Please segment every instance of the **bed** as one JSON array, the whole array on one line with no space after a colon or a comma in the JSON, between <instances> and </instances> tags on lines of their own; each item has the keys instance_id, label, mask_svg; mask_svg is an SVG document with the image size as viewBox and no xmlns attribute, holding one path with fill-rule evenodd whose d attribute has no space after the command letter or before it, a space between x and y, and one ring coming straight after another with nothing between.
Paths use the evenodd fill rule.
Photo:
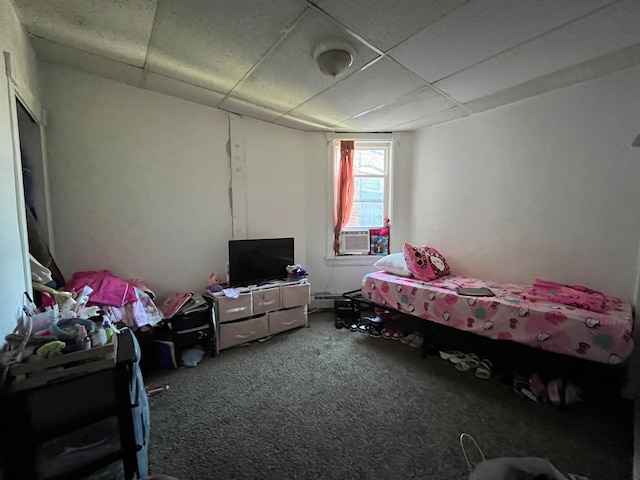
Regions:
<instances>
[{"instance_id":1,"label":"bed","mask_svg":"<svg viewBox=\"0 0 640 480\"><path fill-rule=\"evenodd\" d=\"M496 340L507 340L552 352L610 365L619 365L626 361L633 350L632 329L633 322L631 305L612 297L607 297L606 311L592 311L527 295L531 286L494 282L459 276L449 275L428 282L399 276L381 270L364 276L360 293L364 301L410 315ZM463 296L456 292L456 287L489 288L496 296Z\"/></svg>"}]
</instances>

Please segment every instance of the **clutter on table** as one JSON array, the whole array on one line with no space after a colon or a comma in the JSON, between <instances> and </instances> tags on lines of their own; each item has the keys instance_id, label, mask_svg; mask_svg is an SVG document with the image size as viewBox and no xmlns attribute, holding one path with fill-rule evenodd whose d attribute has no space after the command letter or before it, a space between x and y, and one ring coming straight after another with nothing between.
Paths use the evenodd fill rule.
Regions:
<instances>
[{"instance_id":1,"label":"clutter on table","mask_svg":"<svg viewBox=\"0 0 640 480\"><path fill-rule=\"evenodd\" d=\"M57 289L54 281L44 284L32 279L36 302L28 293L24 292L23 314L17 321L14 330L5 337L5 343L0 354L0 364L2 368L1 385L16 389L29 388L45 384L63 377L91 372L112 366L116 357L118 325L135 329L156 324L162 320L162 314L153 302L154 294L141 280L126 281L115 276L106 270L75 273L63 289Z\"/></svg>"}]
</instances>

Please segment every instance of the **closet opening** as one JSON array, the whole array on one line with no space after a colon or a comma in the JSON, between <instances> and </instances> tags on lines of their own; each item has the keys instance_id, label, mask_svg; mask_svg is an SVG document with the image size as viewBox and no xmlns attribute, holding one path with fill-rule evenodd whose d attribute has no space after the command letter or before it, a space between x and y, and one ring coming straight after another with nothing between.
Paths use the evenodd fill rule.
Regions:
<instances>
[{"instance_id":1,"label":"closet opening","mask_svg":"<svg viewBox=\"0 0 640 480\"><path fill-rule=\"evenodd\" d=\"M36 279L54 288L58 288L64 285L64 280L54 260L52 253L52 246L51 215L48 194L48 181L43 141L43 126L39 121L21 101L16 95L16 108L25 208L27 232L32 279Z\"/></svg>"}]
</instances>

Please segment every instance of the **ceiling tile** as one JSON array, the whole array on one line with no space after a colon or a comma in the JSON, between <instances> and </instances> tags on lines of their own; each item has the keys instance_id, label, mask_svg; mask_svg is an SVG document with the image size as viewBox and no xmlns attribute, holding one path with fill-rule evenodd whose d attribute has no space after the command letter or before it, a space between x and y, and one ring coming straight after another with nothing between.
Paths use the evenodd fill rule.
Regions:
<instances>
[{"instance_id":1,"label":"ceiling tile","mask_svg":"<svg viewBox=\"0 0 640 480\"><path fill-rule=\"evenodd\" d=\"M394 100L379 108L340 123L337 127L353 131L379 131L385 129L389 126L404 123L438 112L452 108L456 103L442 95L431 87L426 87L417 91Z\"/></svg>"},{"instance_id":2,"label":"ceiling tile","mask_svg":"<svg viewBox=\"0 0 640 480\"><path fill-rule=\"evenodd\" d=\"M381 50L386 51L442 17L464 3L467 0L394 0L391 5L388 0L352 0L348 1L340 0L316 0L315 4L348 28Z\"/></svg>"},{"instance_id":3,"label":"ceiling tile","mask_svg":"<svg viewBox=\"0 0 640 480\"><path fill-rule=\"evenodd\" d=\"M330 130L330 126L315 122L302 120L286 115L281 117L274 121L274 123L283 126L291 128L308 132L326 131Z\"/></svg>"},{"instance_id":4,"label":"ceiling tile","mask_svg":"<svg viewBox=\"0 0 640 480\"><path fill-rule=\"evenodd\" d=\"M192 85L148 71L145 71L141 87L168 95L204 105L215 107L219 105L224 96L221 94L198 86Z\"/></svg>"},{"instance_id":5,"label":"ceiling tile","mask_svg":"<svg viewBox=\"0 0 640 480\"><path fill-rule=\"evenodd\" d=\"M640 0L394 0L226 0L11 0L40 59L228 111L304 131L387 131L420 128L479 112L640 64ZM335 79L322 76L311 57L314 46L328 37L346 39L358 50L356 64L345 76ZM378 58L381 50L391 53Z\"/></svg>"},{"instance_id":6,"label":"ceiling tile","mask_svg":"<svg viewBox=\"0 0 640 480\"><path fill-rule=\"evenodd\" d=\"M475 113L481 112L505 105L546 92L596 78L609 73L640 65L640 44L632 46L579 64L535 79L488 96L470 102L464 105Z\"/></svg>"},{"instance_id":7,"label":"ceiling tile","mask_svg":"<svg viewBox=\"0 0 640 480\"><path fill-rule=\"evenodd\" d=\"M224 0L164 0L159 4L146 67L155 72L226 94L269 49L302 13L306 7L304 0L235 0L231 2Z\"/></svg>"},{"instance_id":8,"label":"ceiling tile","mask_svg":"<svg viewBox=\"0 0 640 480\"><path fill-rule=\"evenodd\" d=\"M565 0L561 2L554 0L476 0L467 3L449 15L397 46L389 52L391 56L429 82L434 82L515 46L611 2L611 0Z\"/></svg>"},{"instance_id":9,"label":"ceiling tile","mask_svg":"<svg viewBox=\"0 0 640 480\"><path fill-rule=\"evenodd\" d=\"M140 67L144 65L158 0L89 1L85 0L14 0L17 11L26 30L33 35L44 38L82 50Z\"/></svg>"},{"instance_id":10,"label":"ceiling tile","mask_svg":"<svg viewBox=\"0 0 640 480\"><path fill-rule=\"evenodd\" d=\"M221 104L219 108L236 114L270 122L281 116L282 112L277 112L269 108L251 103L244 100L227 97Z\"/></svg>"},{"instance_id":11,"label":"ceiling tile","mask_svg":"<svg viewBox=\"0 0 640 480\"><path fill-rule=\"evenodd\" d=\"M62 45L52 41L37 37L30 37L31 44L35 50L39 60L48 63L65 66L71 68L118 81L134 86L140 87L144 73L143 69L129 64L123 63L68 46Z\"/></svg>"},{"instance_id":12,"label":"ceiling tile","mask_svg":"<svg viewBox=\"0 0 640 480\"><path fill-rule=\"evenodd\" d=\"M462 107L454 107L447 110L431 114L423 117L403 124L395 125L392 127L393 131L413 131L425 127L439 124L471 115L469 111Z\"/></svg>"},{"instance_id":13,"label":"ceiling tile","mask_svg":"<svg viewBox=\"0 0 640 480\"><path fill-rule=\"evenodd\" d=\"M629 0L617 3L521 46L492 58L436 83L436 86L460 102L465 103L494 93L617 50L640 43L640 3L636 0Z\"/></svg>"},{"instance_id":14,"label":"ceiling tile","mask_svg":"<svg viewBox=\"0 0 640 480\"><path fill-rule=\"evenodd\" d=\"M356 56L354 63L342 76L343 77L354 72L376 58L377 53L348 34L342 27L325 15L315 10L309 10L282 42L232 91L231 95L256 103L268 106L283 113L285 113L334 84L337 80L322 74L312 57L315 46L323 41L343 41L355 48Z\"/></svg>"},{"instance_id":15,"label":"ceiling tile","mask_svg":"<svg viewBox=\"0 0 640 480\"><path fill-rule=\"evenodd\" d=\"M317 121L331 125L338 124L344 120L384 104L397 97L401 96L425 86L426 82L404 68L391 59L385 57L363 70L348 77L314 98L306 102L291 112L293 117Z\"/></svg>"}]
</instances>

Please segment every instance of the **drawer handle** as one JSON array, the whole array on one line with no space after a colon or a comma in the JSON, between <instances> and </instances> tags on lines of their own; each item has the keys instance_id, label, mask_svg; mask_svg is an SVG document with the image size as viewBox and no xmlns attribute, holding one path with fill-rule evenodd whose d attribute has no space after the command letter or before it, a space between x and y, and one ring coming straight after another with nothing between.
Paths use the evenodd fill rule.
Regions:
<instances>
[{"instance_id":1,"label":"drawer handle","mask_svg":"<svg viewBox=\"0 0 640 480\"><path fill-rule=\"evenodd\" d=\"M247 338L253 335L254 334L253 330L251 333L247 334L238 334L237 333L236 338L241 339Z\"/></svg>"},{"instance_id":2,"label":"drawer handle","mask_svg":"<svg viewBox=\"0 0 640 480\"><path fill-rule=\"evenodd\" d=\"M263 302L260 304L265 306L273 304L277 301L274 300L270 300L272 301Z\"/></svg>"},{"instance_id":3,"label":"drawer handle","mask_svg":"<svg viewBox=\"0 0 640 480\"><path fill-rule=\"evenodd\" d=\"M234 313L243 311L247 309L247 307L245 306L241 307L239 307L231 309L226 310L226 313Z\"/></svg>"},{"instance_id":4,"label":"drawer handle","mask_svg":"<svg viewBox=\"0 0 640 480\"><path fill-rule=\"evenodd\" d=\"M286 326L291 325L297 321L295 318L294 320L292 320L288 322L283 322L282 325Z\"/></svg>"}]
</instances>

